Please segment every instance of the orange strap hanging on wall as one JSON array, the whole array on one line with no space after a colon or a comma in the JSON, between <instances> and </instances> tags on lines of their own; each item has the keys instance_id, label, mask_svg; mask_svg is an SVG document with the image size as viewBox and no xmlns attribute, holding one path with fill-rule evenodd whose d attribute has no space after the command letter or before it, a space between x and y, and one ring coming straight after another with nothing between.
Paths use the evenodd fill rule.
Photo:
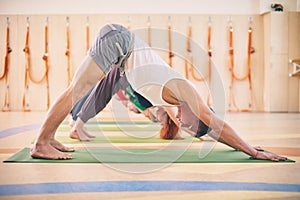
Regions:
<instances>
[{"instance_id":1,"label":"orange strap hanging on wall","mask_svg":"<svg viewBox=\"0 0 300 200\"><path fill-rule=\"evenodd\" d=\"M148 16L147 26L147 30L148 44L150 48L152 46L151 31L151 20L150 16Z\"/></svg>"},{"instance_id":2,"label":"orange strap hanging on wall","mask_svg":"<svg viewBox=\"0 0 300 200\"><path fill-rule=\"evenodd\" d=\"M249 97L249 104L248 106L250 111L252 109L253 101L253 89L252 85L251 68L251 54L254 53L254 49L252 47L252 34L253 30L251 26L252 21L251 17L249 20L248 37L248 41L247 64L248 75L249 87L250 96Z\"/></svg>"},{"instance_id":3,"label":"orange strap hanging on wall","mask_svg":"<svg viewBox=\"0 0 300 200\"><path fill-rule=\"evenodd\" d=\"M86 26L86 51L87 53L90 47L90 31L89 20L89 16L87 16L86 21L87 19Z\"/></svg>"},{"instance_id":4,"label":"orange strap hanging on wall","mask_svg":"<svg viewBox=\"0 0 300 200\"><path fill-rule=\"evenodd\" d=\"M230 90L229 103L229 107L228 111L238 111L238 107L237 107L234 96L234 77L233 73L234 67L234 57L233 40L233 28L231 23L230 21L229 30L229 53L230 65L229 69L231 73ZM235 108L232 108L233 107Z\"/></svg>"},{"instance_id":5,"label":"orange strap hanging on wall","mask_svg":"<svg viewBox=\"0 0 300 200\"><path fill-rule=\"evenodd\" d=\"M186 47L187 57L185 60L185 75L188 80L189 78L189 72L190 70L193 79L197 81L202 82L206 80L208 78L209 74L209 73L205 76L204 77L200 77L196 76L195 69L194 69L195 67L193 62L193 58L191 46L192 35L192 31L191 18L190 21L188 29L188 34ZM191 68L189 68L189 65L191 65Z\"/></svg>"},{"instance_id":6,"label":"orange strap hanging on wall","mask_svg":"<svg viewBox=\"0 0 300 200\"><path fill-rule=\"evenodd\" d=\"M211 38L211 18L209 17L208 31L207 36L207 45L208 57L209 55L208 60L208 77L209 91L210 91L211 91L212 87L211 88L212 76L212 72L211 65L212 63L211 59L212 55ZM207 105L211 106L211 96L210 92L209 93L207 100Z\"/></svg>"},{"instance_id":7,"label":"orange strap hanging on wall","mask_svg":"<svg viewBox=\"0 0 300 200\"><path fill-rule=\"evenodd\" d=\"M29 102L28 104L27 96L29 88L29 83L28 79L30 71L30 56L29 39L30 30L29 25L29 18L27 18L26 36L25 43L25 48L23 50L25 54L25 58L26 60L25 65L25 69L24 86L24 91L22 104L23 108L23 111L27 112L31 111L29 107Z\"/></svg>"},{"instance_id":8,"label":"orange strap hanging on wall","mask_svg":"<svg viewBox=\"0 0 300 200\"><path fill-rule=\"evenodd\" d=\"M66 20L67 21L66 26L66 50L65 54L67 58L67 69L68 81L68 85L70 84L71 80L71 61L70 44L70 32L69 21L69 17L67 17Z\"/></svg>"},{"instance_id":9,"label":"orange strap hanging on wall","mask_svg":"<svg viewBox=\"0 0 300 200\"><path fill-rule=\"evenodd\" d=\"M185 59L185 75L186 79L189 79L189 59L190 61L191 62L192 62L191 49L190 41L192 36L192 28L190 24L189 23L188 31L186 47L187 57Z\"/></svg>"},{"instance_id":10,"label":"orange strap hanging on wall","mask_svg":"<svg viewBox=\"0 0 300 200\"><path fill-rule=\"evenodd\" d=\"M48 27L48 23L49 21L47 16L46 20L45 31L45 39L44 37L45 44L44 42L45 48L45 53L44 53L42 58L45 62L46 73L45 75L47 91L47 109L51 108L50 107L50 93L49 76L49 48L48 44L49 46Z\"/></svg>"},{"instance_id":11,"label":"orange strap hanging on wall","mask_svg":"<svg viewBox=\"0 0 300 200\"><path fill-rule=\"evenodd\" d=\"M252 90L251 69L251 53L253 53L254 52L252 48L252 30L251 23L252 19L250 17L249 19L248 38L247 59L247 71L245 75L241 77L238 77L235 73L234 57L233 38L233 28L232 23L230 20L229 29L229 49L230 67L229 69L231 73L230 92L229 106L229 110L227 111L239 111L246 112L251 111L253 98L252 97ZM249 89L250 95L249 100L248 109L244 109L240 110L237 105L235 99L234 90L234 86L235 80L238 81L242 81L246 80L247 78L249 82Z\"/></svg>"},{"instance_id":12,"label":"orange strap hanging on wall","mask_svg":"<svg viewBox=\"0 0 300 200\"><path fill-rule=\"evenodd\" d=\"M171 22L171 18L169 15L168 20L168 28L167 26L168 32L168 63L171 68L173 66L172 59L174 55L172 51L172 33Z\"/></svg>"},{"instance_id":13,"label":"orange strap hanging on wall","mask_svg":"<svg viewBox=\"0 0 300 200\"><path fill-rule=\"evenodd\" d=\"M129 31L132 27L131 26L131 17L129 15L127 18L127 28Z\"/></svg>"},{"instance_id":14,"label":"orange strap hanging on wall","mask_svg":"<svg viewBox=\"0 0 300 200\"><path fill-rule=\"evenodd\" d=\"M50 102L49 82L48 77L49 68L48 61L48 28L47 23L45 27L45 32L46 52L43 57L44 61L46 59L45 71L43 75L40 79L36 80L32 77L31 68L31 53L29 45L30 37L30 33L29 18L27 18L26 38L25 42L25 46L23 50L25 54L25 60L26 58L25 66L25 70L24 87L25 85L24 91L22 104L23 106L23 111L27 112L31 111L30 106L28 102L27 97L29 89L29 83L31 82L36 84L40 84L41 83L45 80L46 81L47 93L47 108L49 108Z\"/></svg>"},{"instance_id":15,"label":"orange strap hanging on wall","mask_svg":"<svg viewBox=\"0 0 300 200\"><path fill-rule=\"evenodd\" d=\"M189 78L189 73L191 73L192 78L197 81L202 82L208 80L209 82L209 90L210 92L211 78L211 61L210 59L212 55L211 44L211 27L209 24L208 31L208 53L209 57L208 66L208 73L203 77L196 76L194 63L193 58L191 45L192 35L192 31L191 16L189 19L188 34L186 46L187 57L185 59L185 76L188 80ZM210 105L210 94L208 94L207 100L207 104ZM190 65L191 67L188 66Z\"/></svg>"},{"instance_id":16,"label":"orange strap hanging on wall","mask_svg":"<svg viewBox=\"0 0 300 200\"><path fill-rule=\"evenodd\" d=\"M3 104L2 110L3 112L8 111L10 111L9 93L9 55L12 51L12 49L10 47L10 34L9 21L9 17L7 17L6 37L6 51L5 56L4 67L3 72L0 77L0 80L3 80L4 78L6 86L5 93L4 106Z\"/></svg>"}]
</instances>

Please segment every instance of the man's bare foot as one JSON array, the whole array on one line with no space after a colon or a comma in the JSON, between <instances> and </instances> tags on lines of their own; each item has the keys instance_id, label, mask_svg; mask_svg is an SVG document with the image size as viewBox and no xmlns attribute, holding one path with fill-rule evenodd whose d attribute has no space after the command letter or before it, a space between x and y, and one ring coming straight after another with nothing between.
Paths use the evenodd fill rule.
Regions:
<instances>
[{"instance_id":1,"label":"man's bare foot","mask_svg":"<svg viewBox=\"0 0 300 200\"><path fill-rule=\"evenodd\" d=\"M56 149L63 152L73 152L75 151L74 148L64 146L64 145L57 141L57 140L54 139L50 141L50 144Z\"/></svg>"},{"instance_id":2,"label":"man's bare foot","mask_svg":"<svg viewBox=\"0 0 300 200\"><path fill-rule=\"evenodd\" d=\"M59 151L51 145L49 144L45 144L41 145L35 144L32 148L30 152L31 157L35 158L39 158L55 160L60 160L71 159L72 157L72 155L70 154L65 154Z\"/></svg>"}]
</instances>

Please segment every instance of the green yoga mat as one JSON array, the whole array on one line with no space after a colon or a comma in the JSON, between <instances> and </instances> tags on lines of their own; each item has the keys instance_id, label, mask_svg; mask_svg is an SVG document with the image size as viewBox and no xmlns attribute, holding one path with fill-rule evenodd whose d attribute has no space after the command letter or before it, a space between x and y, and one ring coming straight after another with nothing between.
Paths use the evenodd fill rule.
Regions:
<instances>
[{"instance_id":1,"label":"green yoga mat","mask_svg":"<svg viewBox=\"0 0 300 200\"><path fill-rule=\"evenodd\" d=\"M108 132L111 131L115 132L118 131L128 131L132 132L149 131L159 131L161 127L160 124L151 122L143 121L117 121L119 122L111 121L90 121L86 123L86 127L87 131L97 132L102 131ZM68 122L64 122L59 126L58 130L59 132L63 132L70 131L71 127L66 123Z\"/></svg>"},{"instance_id":2,"label":"green yoga mat","mask_svg":"<svg viewBox=\"0 0 300 200\"><path fill-rule=\"evenodd\" d=\"M90 120L87 122L85 123L88 125L96 124L103 125L117 125L115 124L122 125L134 125L132 124L141 125L157 125L157 123L150 121L121 121L123 120L115 121L114 120L108 121L103 121L100 119L101 120L96 121L98 120ZM67 121L63 121L62 124L65 125L69 125L69 122Z\"/></svg>"},{"instance_id":3,"label":"green yoga mat","mask_svg":"<svg viewBox=\"0 0 300 200\"><path fill-rule=\"evenodd\" d=\"M57 140L64 144L91 144L110 143L181 143L200 142L202 141L197 138L192 138L188 137L182 140L167 140L161 139L157 137L142 138L126 136L106 136L108 137L101 136L97 136L90 141L80 141L76 139L72 139L68 136L56 136Z\"/></svg>"},{"instance_id":4,"label":"green yoga mat","mask_svg":"<svg viewBox=\"0 0 300 200\"><path fill-rule=\"evenodd\" d=\"M35 159L31 158L29 153L30 149L28 147L23 149L7 159L3 162L39 163L172 163L170 162L177 163L267 163L273 161L251 159L250 157L242 152L229 149L215 149L209 153L205 158L199 158L199 149L190 149L184 150L175 148L163 149L117 149L93 148L89 149L83 148L79 148L73 153L73 158L69 160L57 160ZM296 162L288 159L287 161L282 161L279 163L286 162Z\"/></svg>"}]
</instances>

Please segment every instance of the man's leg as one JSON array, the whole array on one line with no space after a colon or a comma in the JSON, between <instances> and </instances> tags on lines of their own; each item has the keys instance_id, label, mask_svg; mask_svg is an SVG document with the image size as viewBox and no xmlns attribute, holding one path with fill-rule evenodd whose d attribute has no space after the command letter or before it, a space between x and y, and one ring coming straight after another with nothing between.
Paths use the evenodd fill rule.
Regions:
<instances>
[{"instance_id":1,"label":"man's leg","mask_svg":"<svg viewBox=\"0 0 300 200\"><path fill-rule=\"evenodd\" d=\"M73 149L64 146L53 138L58 127L65 118L70 112L74 104L94 85L105 76L102 70L96 64L91 57L87 56L77 71L70 85L63 93L55 102L51 107L48 112L44 121L40 129L38 137L34 145L31 150L31 157L50 159L69 159L73 157L71 155L62 153L61 151L73 151Z\"/></svg>"}]
</instances>

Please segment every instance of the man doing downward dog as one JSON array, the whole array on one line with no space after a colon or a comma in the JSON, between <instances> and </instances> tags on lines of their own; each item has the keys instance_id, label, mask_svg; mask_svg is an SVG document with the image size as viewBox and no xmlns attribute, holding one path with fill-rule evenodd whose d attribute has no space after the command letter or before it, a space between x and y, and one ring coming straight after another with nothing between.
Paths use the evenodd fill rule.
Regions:
<instances>
[{"instance_id":1,"label":"man doing downward dog","mask_svg":"<svg viewBox=\"0 0 300 200\"><path fill-rule=\"evenodd\" d=\"M185 103L200 120L218 134L220 139L236 149L240 150L257 159L264 159L277 161L286 159L285 157L257 150L240 138L236 132L230 125L219 118L210 109L201 98L200 94L191 83L172 69L144 42L123 26L115 24L108 24L101 29L95 41L88 54L77 71L69 87L67 88L50 108L40 129L38 137L31 150L31 156L35 158L54 159L71 159L73 155L64 153L74 151L73 148L66 147L59 142L54 138L56 130L60 124L70 112L74 104L87 93L87 91L108 74L112 67L118 67L121 74L126 73L128 81L134 90L150 101L153 106L166 106L173 107Z\"/></svg>"}]
</instances>

